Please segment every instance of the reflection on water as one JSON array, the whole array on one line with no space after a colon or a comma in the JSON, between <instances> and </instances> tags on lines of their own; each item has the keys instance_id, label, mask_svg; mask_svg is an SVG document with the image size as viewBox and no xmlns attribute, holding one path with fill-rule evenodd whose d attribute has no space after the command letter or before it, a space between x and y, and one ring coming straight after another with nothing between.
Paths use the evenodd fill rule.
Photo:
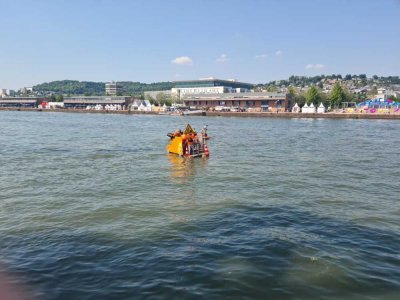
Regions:
<instances>
[{"instance_id":1,"label":"reflection on water","mask_svg":"<svg viewBox=\"0 0 400 300\"><path fill-rule=\"evenodd\" d=\"M208 160L207 158L188 158L180 157L177 155L172 154L168 154L168 158L170 163L170 177L172 182L181 184L189 182L193 180L198 171L203 171L207 164Z\"/></svg>"}]
</instances>

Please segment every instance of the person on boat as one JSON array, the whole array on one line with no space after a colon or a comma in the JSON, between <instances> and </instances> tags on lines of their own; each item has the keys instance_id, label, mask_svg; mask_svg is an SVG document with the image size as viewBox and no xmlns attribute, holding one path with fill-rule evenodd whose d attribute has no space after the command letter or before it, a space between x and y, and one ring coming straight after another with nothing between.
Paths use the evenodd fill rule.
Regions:
<instances>
[{"instance_id":1,"label":"person on boat","mask_svg":"<svg viewBox=\"0 0 400 300\"><path fill-rule=\"evenodd\" d=\"M189 152L189 154L192 154L192 150L193 140L192 135L190 132L187 139L187 143L188 147L187 145Z\"/></svg>"},{"instance_id":2,"label":"person on boat","mask_svg":"<svg viewBox=\"0 0 400 300\"><path fill-rule=\"evenodd\" d=\"M207 132L207 125L203 127L202 134L205 139L209 138L208 137Z\"/></svg>"},{"instance_id":3,"label":"person on boat","mask_svg":"<svg viewBox=\"0 0 400 300\"><path fill-rule=\"evenodd\" d=\"M182 136L182 145L183 153L184 155L186 151L186 147L188 147L188 142L187 144L188 137L186 133L184 133L180 136Z\"/></svg>"},{"instance_id":4,"label":"person on boat","mask_svg":"<svg viewBox=\"0 0 400 300\"><path fill-rule=\"evenodd\" d=\"M167 136L170 137L171 140L174 139L174 138L182 135L182 131L179 129L176 130L176 131L172 133L168 133Z\"/></svg>"},{"instance_id":5,"label":"person on boat","mask_svg":"<svg viewBox=\"0 0 400 300\"><path fill-rule=\"evenodd\" d=\"M177 137L181 136L182 135L182 131L180 129L176 129L175 133L174 131L174 136Z\"/></svg>"}]
</instances>

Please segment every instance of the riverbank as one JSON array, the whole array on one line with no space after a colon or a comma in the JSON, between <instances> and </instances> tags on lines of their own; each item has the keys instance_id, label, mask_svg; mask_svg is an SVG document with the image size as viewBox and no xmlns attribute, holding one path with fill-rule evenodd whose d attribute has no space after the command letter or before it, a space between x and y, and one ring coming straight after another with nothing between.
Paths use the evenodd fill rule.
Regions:
<instances>
[{"instance_id":1,"label":"riverbank","mask_svg":"<svg viewBox=\"0 0 400 300\"><path fill-rule=\"evenodd\" d=\"M206 112L206 116L236 117L279 118L310 118L349 119L377 119L400 120L400 114L358 113L325 113L321 114L315 113L301 113L281 112L277 113L265 112L217 112ZM159 115L159 112L151 111L138 111L116 110L112 111L108 110L97 110L75 109L56 109L46 110L48 109L41 110L30 108L0 108L0 111L24 111L47 112L81 113L114 114L139 115Z\"/></svg>"}]
</instances>

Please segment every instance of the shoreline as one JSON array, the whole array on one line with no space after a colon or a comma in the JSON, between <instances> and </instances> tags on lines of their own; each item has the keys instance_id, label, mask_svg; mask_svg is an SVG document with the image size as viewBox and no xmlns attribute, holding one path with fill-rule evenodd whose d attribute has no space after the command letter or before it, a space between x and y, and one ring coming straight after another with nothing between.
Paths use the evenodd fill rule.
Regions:
<instances>
[{"instance_id":1,"label":"shoreline","mask_svg":"<svg viewBox=\"0 0 400 300\"><path fill-rule=\"evenodd\" d=\"M306 118L317 119L321 118L334 119L375 119L396 120L400 120L400 114L356 113L303 113L281 112L277 113L271 112L206 112L204 116L225 117L238 117L275 118ZM0 111L15 111L48 112L80 113L111 114L138 115L157 115L164 116L166 115L161 115L157 112L153 111L149 112L143 111L129 111L125 110L113 111L96 110L74 109L44 109L40 110L35 108L7 108L1 107Z\"/></svg>"}]
</instances>

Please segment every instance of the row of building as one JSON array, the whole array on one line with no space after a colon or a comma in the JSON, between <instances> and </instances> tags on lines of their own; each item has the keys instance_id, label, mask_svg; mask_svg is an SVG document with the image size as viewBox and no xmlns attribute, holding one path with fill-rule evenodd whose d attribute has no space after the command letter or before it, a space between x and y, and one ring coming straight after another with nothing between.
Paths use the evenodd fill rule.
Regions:
<instances>
[{"instance_id":1,"label":"row of building","mask_svg":"<svg viewBox=\"0 0 400 300\"><path fill-rule=\"evenodd\" d=\"M164 93L168 98L181 103L186 107L193 109L212 109L218 107L245 109L251 109L257 111L287 111L292 105L289 95L284 93L253 92L254 85L234 80L223 80L211 78L197 80L179 81L174 82L174 87L168 91L162 91L146 92L145 97L152 93ZM137 98L126 96L109 96L118 94L120 86L116 83L107 83L105 87L107 96L90 96L64 97L63 102L66 109L70 108L81 109L88 106L103 105L119 105L129 108ZM4 97L0 99L0 107L36 107L44 101L48 101L50 99L34 97Z\"/></svg>"}]
</instances>

